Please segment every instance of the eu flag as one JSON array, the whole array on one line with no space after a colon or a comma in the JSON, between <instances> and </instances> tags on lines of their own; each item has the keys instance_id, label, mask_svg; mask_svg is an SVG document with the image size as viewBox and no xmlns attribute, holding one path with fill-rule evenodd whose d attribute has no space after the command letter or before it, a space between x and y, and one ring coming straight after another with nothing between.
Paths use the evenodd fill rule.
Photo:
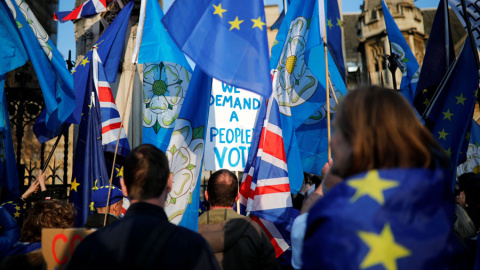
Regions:
<instances>
[{"instance_id":1,"label":"eu flag","mask_svg":"<svg viewBox=\"0 0 480 270\"><path fill-rule=\"evenodd\" d=\"M165 205L165 211L170 221L175 224L197 231L198 229L199 194L203 160L206 131L208 117L212 78L205 74L201 68L196 66L185 100L178 118L167 149L165 153L169 161L170 172L173 174L173 182L172 189L167 197Z\"/></svg>"},{"instance_id":2,"label":"eu flag","mask_svg":"<svg viewBox=\"0 0 480 270\"><path fill-rule=\"evenodd\" d=\"M115 82L118 71L118 68L122 55L125 38L130 16L133 6L133 0L126 5L109 26L98 40L94 46L97 50L104 68L106 78L109 83ZM82 61L78 63L73 73L74 88L76 101L74 105L70 105L74 109L71 115L65 122L79 124L83 108L85 94L87 86L86 85L92 59L93 48L86 55ZM50 130L46 128L45 123L44 112L39 117L34 127L34 131L41 144L60 134L61 128L54 130Z\"/></svg>"},{"instance_id":3,"label":"eu flag","mask_svg":"<svg viewBox=\"0 0 480 270\"><path fill-rule=\"evenodd\" d=\"M346 72L344 59L343 52L343 44L342 40L343 32L343 23L342 18L340 14L340 9L339 4L337 0L330 0L325 2L326 9L327 30L326 28L328 50L332 55L334 61L344 82L346 78Z\"/></svg>"},{"instance_id":4,"label":"eu flag","mask_svg":"<svg viewBox=\"0 0 480 270\"><path fill-rule=\"evenodd\" d=\"M90 72L87 86L89 91L85 92L84 114L82 116L80 124L74 160L70 194L69 198L76 208L77 212L75 223L76 227L82 227L90 214L95 210L91 199L93 192L102 186L108 185L109 179L106 167L104 152L102 144L102 135L101 120L98 96L96 94L92 72Z\"/></svg>"},{"instance_id":5,"label":"eu flag","mask_svg":"<svg viewBox=\"0 0 480 270\"><path fill-rule=\"evenodd\" d=\"M402 72L402 80L400 86L400 93L413 105L419 74L419 65L416 59L397 25L394 20L384 0L381 0L384 17L392 54L395 58L395 61L398 67Z\"/></svg>"},{"instance_id":6,"label":"eu flag","mask_svg":"<svg viewBox=\"0 0 480 270\"><path fill-rule=\"evenodd\" d=\"M10 120L8 110L8 104L4 90L5 78L5 73L0 76L0 143L0 189L2 190L0 199L0 203L7 201L12 201L18 199L20 195L19 184L19 180L16 162L13 142L12 137L12 131L10 125Z\"/></svg>"},{"instance_id":7,"label":"eu flag","mask_svg":"<svg viewBox=\"0 0 480 270\"><path fill-rule=\"evenodd\" d=\"M454 205L448 181L442 169L433 170L416 168L414 169L393 169L373 170L355 175L347 179L328 192L309 212L302 256L305 269L458 269L466 269L467 260L462 246L453 231L454 213Z\"/></svg>"},{"instance_id":8,"label":"eu flag","mask_svg":"<svg viewBox=\"0 0 480 270\"><path fill-rule=\"evenodd\" d=\"M181 50L187 55L210 76L236 87L249 90L268 98L271 92L271 84L266 26L263 1L253 0L247 0L240 2L236 0L176 0L163 19L165 25Z\"/></svg>"},{"instance_id":9,"label":"eu flag","mask_svg":"<svg viewBox=\"0 0 480 270\"><path fill-rule=\"evenodd\" d=\"M449 179L453 185L456 174L456 168L459 163L464 161L466 153L473 114L478 93L478 86L479 78L469 37L465 41L461 54L450 68L438 91L440 94L436 100L434 98L427 111L427 125L433 126L432 133L445 151L449 158L448 173Z\"/></svg>"},{"instance_id":10,"label":"eu flag","mask_svg":"<svg viewBox=\"0 0 480 270\"><path fill-rule=\"evenodd\" d=\"M31 9L25 1L18 1L6 0L5 2L9 8L18 27L18 31L29 58L35 70L43 95L46 107L46 128L52 131L58 128L72 113L75 106L75 96L73 86L73 80L72 76L68 70L65 62L46 32L37 20Z\"/></svg>"},{"instance_id":11,"label":"eu flag","mask_svg":"<svg viewBox=\"0 0 480 270\"><path fill-rule=\"evenodd\" d=\"M455 58L455 52L450 30L449 23L448 5L446 0L440 1L436 12L426 50L417 87L414 105L419 115L423 115L429 103L432 99L437 89Z\"/></svg>"}]
</instances>

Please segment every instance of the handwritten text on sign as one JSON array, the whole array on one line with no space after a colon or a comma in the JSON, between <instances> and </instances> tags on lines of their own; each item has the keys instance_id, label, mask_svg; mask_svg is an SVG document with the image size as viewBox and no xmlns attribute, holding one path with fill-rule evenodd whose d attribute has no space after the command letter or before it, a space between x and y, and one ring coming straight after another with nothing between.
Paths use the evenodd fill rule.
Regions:
<instances>
[{"instance_id":1,"label":"handwritten text on sign","mask_svg":"<svg viewBox=\"0 0 480 270\"><path fill-rule=\"evenodd\" d=\"M234 171L243 171L247 159L250 146L252 140L253 130L257 113L260 106L260 96L249 91L234 87L214 79L212 83L212 93L210 99L210 107L205 150L205 169L214 171L221 169L228 169Z\"/></svg>"}]
</instances>

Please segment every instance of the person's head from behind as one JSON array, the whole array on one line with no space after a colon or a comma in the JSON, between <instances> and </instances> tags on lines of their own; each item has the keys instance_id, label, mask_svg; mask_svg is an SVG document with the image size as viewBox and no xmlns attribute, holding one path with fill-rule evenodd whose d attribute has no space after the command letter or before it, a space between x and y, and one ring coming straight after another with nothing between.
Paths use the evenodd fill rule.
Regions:
<instances>
[{"instance_id":1,"label":"person's head from behind","mask_svg":"<svg viewBox=\"0 0 480 270\"><path fill-rule=\"evenodd\" d=\"M162 207L166 197L172 186L172 175L170 174L168 162L167 158L163 152L153 145L145 144L137 147L129 153L126 159L124 169L124 177L121 181L122 189L124 195L130 198L132 203L140 201L148 201L152 200L158 203L160 203Z\"/></svg>"},{"instance_id":2,"label":"person's head from behind","mask_svg":"<svg viewBox=\"0 0 480 270\"><path fill-rule=\"evenodd\" d=\"M74 226L75 212L73 205L65 201L59 200L48 200L36 202L34 205L28 212L21 231L21 240L24 242L37 242L41 241L41 232L43 228L71 228Z\"/></svg>"},{"instance_id":3,"label":"person's head from behind","mask_svg":"<svg viewBox=\"0 0 480 270\"><path fill-rule=\"evenodd\" d=\"M375 169L420 167L429 168L435 164L435 159L441 157L443 151L428 130L421 125L409 103L399 94L394 90L372 86L357 89L346 95L339 105L334 122L334 133L331 143L334 163L330 172L344 178L365 171Z\"/></svg>"},{"instance_id":4,"label":"person's head from behind","mask_svg":"<svg viewBox=\"0 0 480 270\"><path fill-rule=\"evenodd\" d=\"M238 179L236 175L230 171L225 169L222 169L212 174L209 179L207 187L207 190L205 190L205 197L207 201L209 201L211 208L232 208L235 202L238 198Z\"/></svg>"}]
</instances>

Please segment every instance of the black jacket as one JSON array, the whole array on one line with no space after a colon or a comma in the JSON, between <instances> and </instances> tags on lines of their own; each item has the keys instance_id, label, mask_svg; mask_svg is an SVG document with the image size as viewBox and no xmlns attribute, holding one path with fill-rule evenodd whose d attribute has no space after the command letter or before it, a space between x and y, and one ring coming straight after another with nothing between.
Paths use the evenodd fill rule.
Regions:
<instances>
[{"instance_id":1,"label":"black jacket","mask_svg":"<svg viewBox=\"0 0 480 270\"><path fill-rule=\"evenodd\" d=\"M132 204L126 212L125 217L93 233L84 239L76 249L68 266L68 270L80 269L84 270L107 269L220 269L208 243L198 234L185 228L175 226L169 222L163 208L150 204L141 202ZM144 265L151 259L152 263L150 267Z\"/></svg>"}]
</instances>

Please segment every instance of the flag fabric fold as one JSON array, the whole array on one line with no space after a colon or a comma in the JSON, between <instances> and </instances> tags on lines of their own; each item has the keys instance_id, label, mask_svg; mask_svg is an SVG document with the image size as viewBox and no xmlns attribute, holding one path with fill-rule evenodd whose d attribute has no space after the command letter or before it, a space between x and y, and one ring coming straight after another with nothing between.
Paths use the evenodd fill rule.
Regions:
<instances>
[{"instance_id":1,"label":"flag fabric fold","mask_svg":"<svg viewBox=\"0 0 480 270\"><path fill-rule=\"evenodd\" d=\"M74 159L71 186L69 199L74 205L77 211L75 222L75 227L83 227L89 215L95 211L91 198L94 191L100 187L108 185L109 181L109 177L106 168L105 157L102 142L102 133L99 103L95 89L92 68L88 77L87 88L84 107L84 112L82 116L79 131Z\"/></svg>"},{"instance_id":2,"label":"flag fabric fold","mask_svg":"<svg viewBox=\"0 0 480 270\"><path fill-rule=\"evenodd\" d=\"M264 97L269 97L271 90L271 81L270 77L268 45L266 31L266 26L263 1L253 0L244 1L241 5L235 0L176 0L162 20L178 47L210 76L233 86L252 91Z\"/></svg>"},{"instance_id":3,"label":"flag fabric fold","mask_svg":"<svg viewBox=\"0 0 480 270\"><path fill-rule=\"evenodd\" d=\"M191 78L191 69L184 55L180 50L172 39L162 23L163 13L162 9L157 1L149 1L143 0L142 5L146 4L144 18L140 17L139 21L148 26L155 25L155 27L145 27L142 32L140 25L137 31L137 40L141 37L142 40L141 45L137 44L139 51L138 62L143 64L143 122L142 139L143 143L153 144L163 151L166 151L177 119L181 110Z\"/></svg>"},{"instance_id":4,"label":"flag fabric fold","mask_svg":"<svg viewBox=\"0 0 480 270\"><path fill-rule=\"evenodd\" d=\"M480 49L480 44L479 40L480 36L480 26L478 22L480 18L480 7L479 3L475 0L465 0L466 8L472 29L473 36L477 47ZM462 0L448 0L449 5L455 13L459 20L462 24L467 32L467 26L463 14Z\"/></svg>"},{"instance_id":5,"label":"flag fabric fold","mask_svg":"<svg viewBox=\"0 0 480 270\"><path fill-rule=\"evenodd\" d=\"M75 106L75 96L73 86L73 78L66 66L65 61L43 28L38 21L30 8L25 1L19 0L6 0L5 2L10 10L12 16L18 27L18 32L28 56L35 70L43 95L46 107L45 120L45 125L48 130L52 131L60 127L72 113Z\"/></svg>"},{"instance_id":6,"label":"flag fabric fold","mask_svg":"<svg viewBox=\"0 0 480 270\"><path fill-rule=\"evenodd\" d=\"M467 38L461 53L449 70L443 83L438 91L443 92L444 99L433 99L427 112L428 121L426 121L431 127L433 135L445 151L449 159L449 163L447 169L447 176L454 186L457 166L465 161L470 133L472 119L478 92L478 85L479 79L469 38Z\"/></svg>"},{"instance_id":7,"label":"flag fabric fold","mask_svg":"<svg viewBox=\"0 0 480 270\"><path fill-rule=\"evenodd\" d=\"M189 73L193 72L183 53L174 42L170 34L162 23L164 16L162 9L157 1L152 1L142 0L142 4L146 4L144 18L140 17L138 22L143 25L137 29L137 37L141 37L141 43L142 44L137 44L138 54L138 62L143 64L151 62L158 62L162 61L175 63L185 68ZM140 38L137 38L139 43Z\"/></svg>"},{"instance_id":8,"label":"flag fabric fold","mask_svg":"<svg viewBox=\"0 0 480 270\"><path fill-rule=\"evenodd\" d=\"M260 128L262 134L254 133L255 142L252 141L252 150L249 156L242 181L240 192L241 211L243 214L250 213L250 218L260 224L265 231L275 249L277 258L290 246L290 233L294 218L294 211L292 205L286 155L284 145L282 132L283 132L278 103L277 98L277 94L274 92L269 100L267 109L259 112L265 112L265 116L259 115L256 126ZM263 126L258 125L263 122Z\"/></svg>"},{"instance_id":9,"label":"flag fabric fold","mask_svg":"<svg viewBox=\"0 0 480 270\"><path fill-rule=\"evenodd\" d=\"M383 170L373 170L355 175L345 180L325 195L309 212L302 256L303 269L423 269L427 264L430 269L467 269L468 261L463 247L453 231L454 204L447 179L442 169L433 170L423 169L385 169ZM317 252L320 247L328 247L321 252Z\"/></svg>"},{"instance_id":10,"label":"flag fabric fold","mask_svg":"<svg viewBox=\"0 0 480 270\"><path fill-rule=\"evenodd\" d=\"M130 1L120 12L114 20L104 32L84 58L76 67L73 72L74 88L76 101L74 106L72 105L73 112L66 122L76 124L80 123L81 116L83 108L85 93L87 86L87 79L89 75L90 66L92 61L93 48L96 48L104 69L106 78L109 83L115 82L118 71L118 68L122 55L125 38L130 16L133 6L133 1ZM45 125L45 120L43 112L39 117L34 127L34 131L41 144L59 135L62 129L61 127L54 130L47 129Z\"/></svg>"},{"instance_id":11,"label":"flag fabric fold","mask_svg":"<svg viewBox=\"0 0 480 270\"><path fill-rule=\"evenodd\" d=\"M286 152L291 192L298 193L303 181L303 169L312 167L308 165L304 168L302 162L302 150L304 154L303 159L315 158L309 154L312 148L311 141L298 141L297 132L299 127L311 117L316 117L317 123L326 120L326 115L319 116L318 112L326 105L326 86L325 54L322 37L325 20L325 15L321 12L325 2L312 0L304 1L296 0L291 2L272 48L272 54L270 65L274 70L273 87L277 94L283 128L283 137ZM331 54L328 51L328 67L331 81L336 88L346 92L346 87ZM321 148L320 141L315 147ZM318 136L326 136L326 132ZM324 148L329 147L325 144Z\"/></svg>"},{"instance_id":12,"label":"flag fabric fold","mask_svg":"<svg viewBox=\"0 0 480 270\"><path fill-rule=\"evenodd\" d=\"M422 66L415 96L414 105L420 116L423 115L427 106L432 99L437 89L448 70L448 69L455 59L455 52L450 30L448 16L448 6L446 0L441 0L438 6L432 26Z\"/></svg>"},{"instance_id":13,"label":"flag fabric fold","mask_svg":"<svg viewBox=\"0 0 480 270\"><path fill-rule=\"evenodd\" d=\"M395 61L398 67L402 72L402 78L399 91L413 106L419 76L420 68L416 59L397 25L394 20L384 0L382 0L382 6L386 28L391 50L391 54L395 57Z\"/></svg>"},{"instance_id":14,"label":"flag fabric fold","mask_svg":"<svg viewBox=\"0 0 480 270\"><path fill-rule=\"evenodd\" d=\"M470 137L469 139L468 146L466 154L466 159L463 163L458 165L457 170L457 178L461 176L462 174L467 173L473 173L477 174L480 173L480 126L473 118L472 120L470 134L467 133L466 138Z\"/></svg>"},{"instance_id":15,"label":"flag fabric fold","mask_svg":"<svg viewBox=\"0 0 480 270\"><path fill-rule=\"evenodd\" d=\"M194 71L188 91L189 95L186 96L179 116L175 123L175 127L172 134L168 147L165 153L169 162L170 171L173 175L173 182L172 189L167 197L165 205L165 211L170 222L197 231L198 229L199 195L199 189L202 169L206 130L208 118L210 94L212 82L212 78L205 74L201 68L197 66Z\"/></svg>"},{"instance_id":16,"label":"flag fabric fold","mask_svg":"<svg viewBox=\"0 0 480 270\"><path fill-rule=\"evenodd\" d=\"M13 201L18 199L20 195L18 171L16 161L12 136L12 131L10 125L10 119L8 111L8 103L4 89L5 81L5 74L1 74L0 77L0 140L0 187L1 191L0 204L7 201ZM15 62L18 60L12 60Z\"/></svg>"},{"instance_id":17,"label":"flag fabric fold","mask_svg":"<svg viewBox=\"0 0 480 270\"><path fill-rule=\"evenodd\" d=\"M107 2L112 2L105 0L87 0L80 5L72 11L56 12L54 14L54 20L62 23L70 20L74 20L82 18L87 18L95 15L99 13L107 11Z\"/></svg>"},{"instance_id":18,"label":"flag fabric fold","mask_svg":"<svg viewBox=\"0 0 480 270\"><path fill-rule=\"evenodd\" d=\"M328 49L331 54L334 61L343 81L346 82L346 74L345 63L343 53L343 44L342 40L343 36L343 23L339 4L337 0L331 0L327 1L324 1L326 6L326 13L327 27L326 32Z\"/></svg>"},{"instance_id":19,"label":"flag fabric fold","mask_svg":"<svg viewBox=\"0 0 480 270\"><path fill-rule=\"evenodd\" d=\"M102 143L104 151L114 153L117 146L117 140L119 139L117 154L123 156L127 156L130 151L130 149L125 130L122 124L121 118L119 113L109 84L106 77L105 72L96 48L93 49L92 60L93 78L96 92L99 103L98 106L100 110L102 133ZM119 134L121 138L118 138Z\"/></svg>"}]
</instances>

